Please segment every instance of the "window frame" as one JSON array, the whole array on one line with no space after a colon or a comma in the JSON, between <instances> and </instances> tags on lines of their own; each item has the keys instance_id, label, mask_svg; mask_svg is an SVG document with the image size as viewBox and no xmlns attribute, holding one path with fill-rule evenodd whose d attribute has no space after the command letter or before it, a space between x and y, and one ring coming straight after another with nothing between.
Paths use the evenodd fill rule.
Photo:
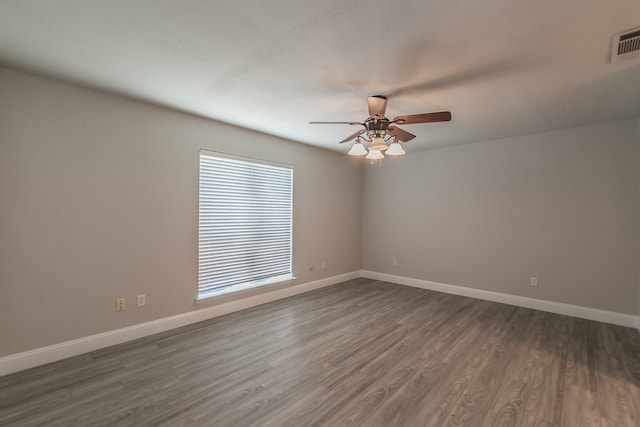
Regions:
<instances>
[{"instance_id":1,"label":"window frame","mask_svg":"<svg viewBox=\"0 0 640 427\"><path fill-rule=\"evenodd\" d=\"M196 303L220 296L243 291L269 285L287 282L296 279L293 273L293 217L294 167L291 165L273 162L261 159L251 158L224 153L201 149L198 155L198 268L197 291ZM285 169L289 171L290 175L289 207L288 211L290 216L288 227L289 244L288 246L289 252L288 256L289 266L287 273L261 278L255 279L240 283L219 287L203 292L202 273L202 237L203 239L202 227L203 223L202 218L203 208L202 201L203 182L202 184L203 175L202 164L203 156L205 156L222 161L228 160L232 163L247 163L253 167L258 166L264 166L270 169Z\"/></svg>"}]
</instances>

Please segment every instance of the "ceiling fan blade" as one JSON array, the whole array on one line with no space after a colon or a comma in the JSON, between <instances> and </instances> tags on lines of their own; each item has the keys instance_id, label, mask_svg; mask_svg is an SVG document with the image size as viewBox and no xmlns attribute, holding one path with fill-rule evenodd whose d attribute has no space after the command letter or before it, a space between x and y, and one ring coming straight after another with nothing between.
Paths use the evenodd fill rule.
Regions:
<instances>
[{"instance_id":1,"label":"ceiling fan blade","mask_svg":"<svg viewBox=\"0 0 640 427\"><path fill-rule=\"evenodd\" d=\"M363 129L353 134L338 143L344 143L352 140L360 135L366 131Z\"/></svg>"},{"instance_id":2,"label":"ceiling fan blade","mask_svg":"<svg viewBox=\"0 0 640 427\"><path fill-rule=\"evenodd\" d=\"M309 122L309 124L340 124L359 125L363 125L362 123L358 122L334 122L316 121L312 121L314 122Z\"/></svg>"},{"instance_id":3,"label":"ceiling fan blade","mask_svg":"<svg viewBox=\"0 0 640 427\"><path fill-rule=\"evenodd\" d=\"M441 122L450 121L452 117L450 111L444 111L440 112L428 113L400 116L395 117L393 120L394 123L403 124L413 124L424 123Z\"/></svg>"},{"instance_id":4,"label":"ceiling fan blade","mask_svg":"<svg viewBox=\"0 0 640 427\"><path fill-rule=\"evenodd\" d=\"M389 126L387 130L387 134L395 137L399 140L403 142L406 142L410 140L415 138L416 136L395 126Z\"/></svg>"},{"instance_id":5,"label":"ceiling fan blade","mask_svg":"<svg viewBox=\"0 0 640 427\"><path fill-rule=\"evenodd\" d=\"M384 118L386 110L387 102L387 97L380 95L368 96L368 108L370 116L376 116L379 118Z\"/></svg>"}]
</instances>

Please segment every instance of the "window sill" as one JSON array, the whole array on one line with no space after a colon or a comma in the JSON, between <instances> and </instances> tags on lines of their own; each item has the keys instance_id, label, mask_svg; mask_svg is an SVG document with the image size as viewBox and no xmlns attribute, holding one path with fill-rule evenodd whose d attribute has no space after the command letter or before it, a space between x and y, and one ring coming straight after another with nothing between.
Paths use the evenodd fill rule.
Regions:
<instances>
[{"instance_id":1,"label":"window sill","mask_svg":"<svg viewBox=\"0 0 640 427\"><path fill-rule=\"evenodd\" d=\"M292 281L296 279L291 273L286 275L283 275L248 283L234 285L227 287L215 290L199 296L195 299L195 304L197 304L209 301L217 297L238 293L245 291L276 284L280 284Z\"/></svg>"}]
</instances>

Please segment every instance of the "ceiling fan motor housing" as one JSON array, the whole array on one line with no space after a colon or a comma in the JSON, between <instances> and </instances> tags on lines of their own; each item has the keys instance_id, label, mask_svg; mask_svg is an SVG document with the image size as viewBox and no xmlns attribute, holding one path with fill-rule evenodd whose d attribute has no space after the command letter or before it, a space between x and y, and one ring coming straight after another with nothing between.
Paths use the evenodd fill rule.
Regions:
<instances>
[{"instance_id":1,"label":"ceiling fan motor housing","mask_svg":"<svg viewBox=\"0 0 640 427\"><path fill-rule=\"evenodd\" d=\"M387 98L382 95L374 95L367 98L369 117L363 122L308 122L311 124L343 124L363 126L364 128L354 133L343 140L339 143L349 142L355 138L356 142L360 142L360 136L366 132L365 141L372 143L375 147L383 144L387 137L393 137L395 142L406 142L415 138L416 136L392 124L413 124L443 122L451 120L451 113L447 111L398 116L390 120L385 116L387 103ZM382 140L374 143L377 138Z\"/></svg>"},{"instance_id":2,"label":"ceiling fan motor housing","mask_svg":"<svg viewBox=\"0 0 640 427\"><path fill-rule=\"evenodd\" d=\"M366 130L368 136L371 138L376 135L384 137L386 135L388 127L390 123L389 119L385 118L369 117L363 124Z\"/></svg>"}]
</instances>

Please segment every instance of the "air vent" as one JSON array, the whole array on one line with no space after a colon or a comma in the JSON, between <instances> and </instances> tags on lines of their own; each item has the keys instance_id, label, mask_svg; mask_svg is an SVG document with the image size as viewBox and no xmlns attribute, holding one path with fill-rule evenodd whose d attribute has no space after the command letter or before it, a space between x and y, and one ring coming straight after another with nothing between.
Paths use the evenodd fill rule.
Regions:
<instances>
[{"instance_id":1,"label":"air vent","mask_svg":"<svg viewBox=\"0 0 640 427\"><path fill-rule=\"evenodd\" d=\"M613 37L611 49L611 64L618 60L625 59L640 58L640 27L632 30L619 34Z\"/></svg>"}]
</instances>

